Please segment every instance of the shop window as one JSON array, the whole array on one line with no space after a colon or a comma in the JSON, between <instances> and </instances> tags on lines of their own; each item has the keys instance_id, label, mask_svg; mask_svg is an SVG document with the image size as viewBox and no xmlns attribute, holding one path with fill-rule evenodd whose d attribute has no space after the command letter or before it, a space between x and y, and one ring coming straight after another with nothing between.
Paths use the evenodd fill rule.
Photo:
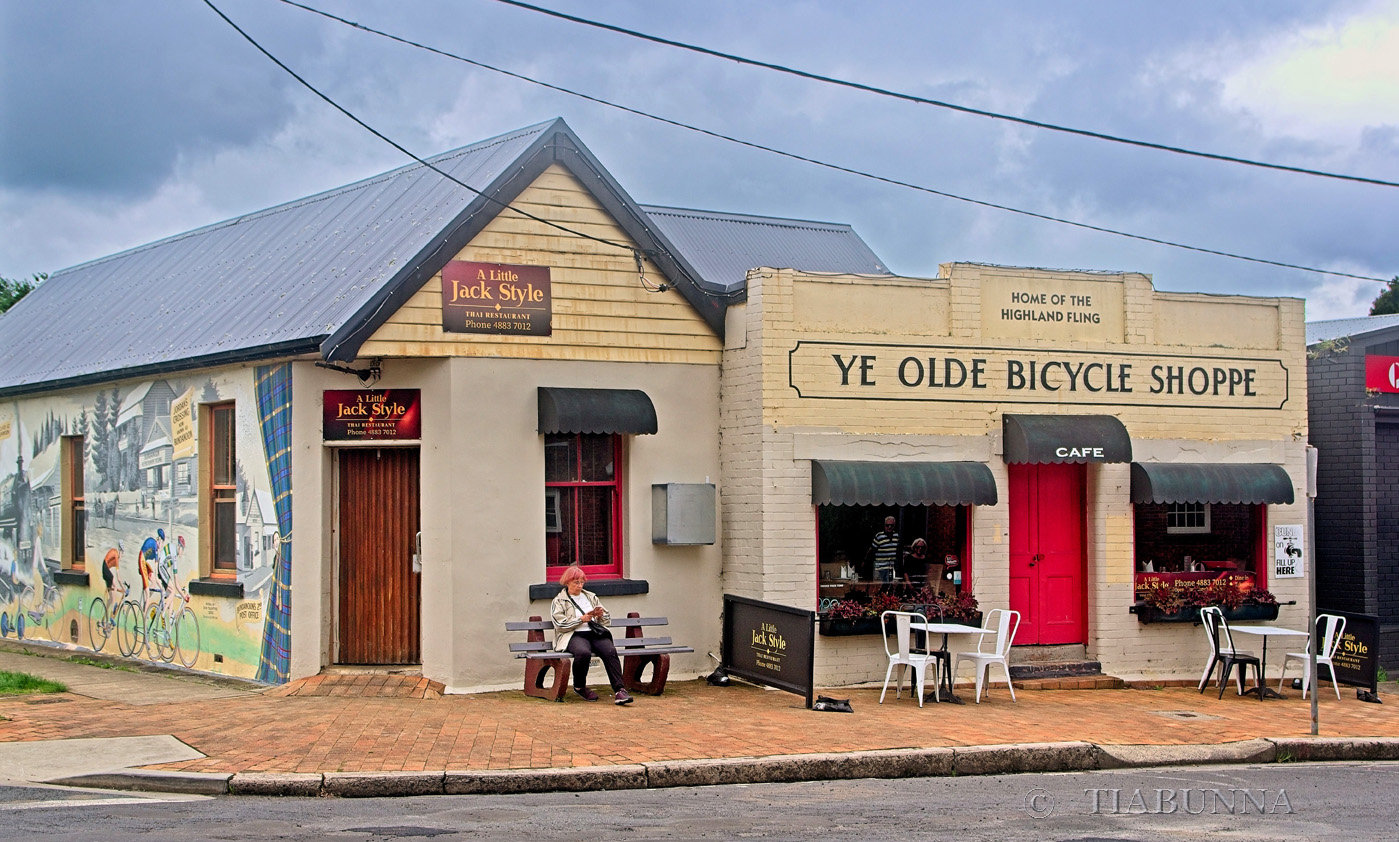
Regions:
<instances>
[{"instance_id":1,"label":"shop window","mask_svg":"<svg viewBox=\"0 0 1399 842\"><path fill-rule=\"evenodd\" d=\"M622 543L621 539L622 437L617 435L591 434L547 434L545 438L545 516L546 572L551 582L569 565L579 565L590 577L621 576Z\"/></svg>"},{"instance_id":2,"label":"shop window","mask_svg":"<svg viewBox=\"0 0 1399 842\"><path fill-rule=\"evenodd\" d=\"M206 419L201 431L206 439L201 444L201 452L209 454L204 466L203 495L208 502L208 537L204 540L210 562L207 572L210 576L227 578L236 575L237 563L236 534L236 467L235 404L230 403L208 405L202 408L202 415Z\"/></svg>"},{"instance_id":3,"label":"shop window","mask_svg":"<svg viewBox=\"0 0 1399 842\"><path fill-rule=\"evenodd\" d=\"M892 603L894 596L905 602L914 601L922 590L948 597L972 592L970 557L970 506L850 506L818 505L818 587L817 610L824 614L842 600L866 602L879 598ZM886 517L893 517L898 541L892 574L883 571L877 544L885 544L887 540L875 538L882 533Z\"/></svg>"},{"instance_id":4,"label":"shop window","mask_svg":"<svg viewBox=\"0 0 1399 842\"><path fill-rule=\"evenodd\" d=\"M85 569L86 529L86 514L84 468L84 436L63 436L61 442L61 497L63 502L60 529L65 538L62 553L62 567L79 571Z\"/></svg>"},{"instance_id":5,"label":"shop window","mask_svg":"<svg viewBox=\"0 0 1399 842\"><path fill-rule=\"evenodd\" d=\"M1264 540L1267 506L1254 504L1134 504L1134 549L1137 571L1136 578L1138 590L1152 580L1207 581L1225 575L1242 576L1261 589L1266 587L1266 548Z\"/></svg>"},{"instance_id":6,"label":"shop window","mask_svg":"<svg viewBox=\"0 0 1399 842\"><path fill-rule=\"evenodd\" d=\"M1171 503L1167 505L1166 519L1167 533L1172 534L1206 534L1210 532L1210 503Z\"/></svg>"}]
</instances>

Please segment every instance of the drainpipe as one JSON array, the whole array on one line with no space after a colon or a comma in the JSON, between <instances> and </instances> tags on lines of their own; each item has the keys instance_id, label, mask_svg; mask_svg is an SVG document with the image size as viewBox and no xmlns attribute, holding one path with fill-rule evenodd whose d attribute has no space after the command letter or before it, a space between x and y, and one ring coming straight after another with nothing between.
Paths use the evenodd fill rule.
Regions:
<instances>
[{"instance_id":1,"label":"drainpipe","mask_svg":"<svg viewBox=\"0 0 1399 842\"><path fill-rule=\"evenodd\" d=\"M1309 621L1308 632L1311 645L1307 646L1309 666L1308 690L1310 696L1311 736L1318 736L1319 730L1317 656L1320 643L1315 638L1318 611L1317 604L1315 534L1315 500L1317 492L1318 449L1308 444L1306 448L1307 478L1306 496L1307 500L1306 544L1305 551L1307 570L1309 605Z\"/></svg>"}]
</instances>

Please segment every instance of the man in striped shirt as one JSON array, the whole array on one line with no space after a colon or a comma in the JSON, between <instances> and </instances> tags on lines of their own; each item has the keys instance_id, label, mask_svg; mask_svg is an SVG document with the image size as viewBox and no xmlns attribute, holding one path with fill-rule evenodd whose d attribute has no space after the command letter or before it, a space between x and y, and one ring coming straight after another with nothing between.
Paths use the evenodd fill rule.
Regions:
<instances>
[{"instance_id":1,"label":"man in striped shirt","mask_svg":"<svg viewBox=\"0 0 1399 842\"><path fill-rule=\"evenodd\" d=\"M870 547L870 551L873 557L873 568L874 580L883 583L891 583L895 580L900 540L899 536L895 528L897 520L892 516L886 516L883 530L875 535Z\"/></svg>"}]
</instances>

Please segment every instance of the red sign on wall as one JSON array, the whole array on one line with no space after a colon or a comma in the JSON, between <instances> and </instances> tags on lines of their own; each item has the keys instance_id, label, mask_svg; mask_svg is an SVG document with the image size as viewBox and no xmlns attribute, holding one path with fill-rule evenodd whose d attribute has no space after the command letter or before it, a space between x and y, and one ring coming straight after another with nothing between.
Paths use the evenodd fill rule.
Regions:
<instances>
[{"instance_id":1,"label":"red sign on wall","mask_svg":"<svg viewBox=\"0 0 1399 842\"><path fill-rule=\"evenodd\" d=\"M442 329L447 332L529 335L551 335L551 303L550 268L458 261L450 261L442 270Z\"/></svg>"},{"instance_id":2,"label":"red sign on wall","mask_svg":"<svg viewBox=\"0 0 1399 842\"><path fill-rule=\"evenodd\" d=\"M421 438L420 389L359 389L355 390L325 390L323 401L323 436L325 440L415 440Z\"/></svg>"},{"instance_id":3,"label":"red sign on wall","mask_svg":"<svg viewBox=\"0 0 1399 842\"><path fill-rule=\"evenodd\" d=\"M1399 357L1391 356L1366 356L1366 388L1388 393L1399 393Z\"/></svg>"}]
</instances>

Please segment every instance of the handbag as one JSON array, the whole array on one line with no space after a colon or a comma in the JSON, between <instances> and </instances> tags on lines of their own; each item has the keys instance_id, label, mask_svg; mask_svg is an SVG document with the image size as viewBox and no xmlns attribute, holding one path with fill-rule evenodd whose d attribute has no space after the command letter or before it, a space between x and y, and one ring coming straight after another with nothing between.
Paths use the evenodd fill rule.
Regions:
<instances>
[{"instance_id":1,"label":"handbag","mask_svg":"<svg viewBox=\"0 0 1399 842\"><path fill-rule=\"evenodd\" d=\"M598 636L603 637L611 637L610 631L607 627L596 621L591 620L587 623L589 631Z\"/></svg>"}]
</instances>

